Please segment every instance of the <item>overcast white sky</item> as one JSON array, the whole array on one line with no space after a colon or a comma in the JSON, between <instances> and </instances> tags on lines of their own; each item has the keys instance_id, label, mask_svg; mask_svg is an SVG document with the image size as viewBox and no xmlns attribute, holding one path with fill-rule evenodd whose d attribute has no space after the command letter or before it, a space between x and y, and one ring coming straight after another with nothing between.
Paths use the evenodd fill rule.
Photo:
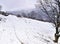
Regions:
<instances>
[{"instance_id":1,"label":"overcast white sky","mask_svg":"<svg viewBox=\"0 0 60 44\"><path fill-rule=\"evenodd\" d=\"M31 9L35 7L35 5L34 5L36 2L36 0L0 0L0 6L1 4L3 8L2 9L6 11L9 11L12 10L10 11L15 10L27 9Z\"/></svg>"}]
</instances>

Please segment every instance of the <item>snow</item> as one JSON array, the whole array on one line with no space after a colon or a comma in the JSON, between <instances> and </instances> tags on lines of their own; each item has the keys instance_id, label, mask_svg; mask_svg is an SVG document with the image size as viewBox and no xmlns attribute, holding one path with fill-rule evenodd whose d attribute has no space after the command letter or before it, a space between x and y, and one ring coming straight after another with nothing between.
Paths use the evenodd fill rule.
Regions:
<instances>
[{"instance_id":1,"label":"snow","mask_svg":"<svg viewBox=\"0 0 60 44\"><path fill-rule=\"evenodd\" d=\"M0 15L0 20L1 18L0 25L0 44L55 44L53 41L54 37L55 29L53 25L52 24L52 23L45 22L34 20L27 18L20 17L20 18L17 17L12 15L6 16Z\"/></svg>"}]
</instances>

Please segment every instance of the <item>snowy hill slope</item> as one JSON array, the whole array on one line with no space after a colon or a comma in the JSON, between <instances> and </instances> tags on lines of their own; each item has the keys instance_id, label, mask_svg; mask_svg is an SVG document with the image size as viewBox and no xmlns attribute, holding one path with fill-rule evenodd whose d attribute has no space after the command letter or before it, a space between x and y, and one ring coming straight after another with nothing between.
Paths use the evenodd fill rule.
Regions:
<instances>
[{"instance_id":1,"label":"snowy hill slope","mask_svg":"<svg viewBox=\"0 0 60 44\"><path fill-rule=\"evenodd\" d=\"M54 37L55 29L52 25L51 23L43 22L39 21L26 18L19 18L15 16L10 15L8 16L4 16L0 15L0 44L55 44L53 41Z\"/></svg>"}]
</instances>

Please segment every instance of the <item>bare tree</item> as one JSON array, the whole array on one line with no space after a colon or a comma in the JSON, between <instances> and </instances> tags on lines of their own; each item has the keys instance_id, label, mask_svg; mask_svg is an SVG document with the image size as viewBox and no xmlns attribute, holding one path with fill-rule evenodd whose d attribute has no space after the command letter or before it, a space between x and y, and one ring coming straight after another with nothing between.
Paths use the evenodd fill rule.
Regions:
<instances>
[{"instance_id":1,"label":"bare tree","mask_svg":"<svg viewBox=\"0 0 60 44\"><path fill-rule=\"evenodd\" d=\"M59 20L60 12L60 0L39 0L37 1L38 3L36 7L40 9L49 17L53 24L54 22L55 26L56 32L55 34L55 38L54 42L58 43L56 42L58 42L59 35L60 37L58 29L60 25L60 18ZM50 14L50 12L51 12L51 13Z\"/></svg>"}]
</instances>

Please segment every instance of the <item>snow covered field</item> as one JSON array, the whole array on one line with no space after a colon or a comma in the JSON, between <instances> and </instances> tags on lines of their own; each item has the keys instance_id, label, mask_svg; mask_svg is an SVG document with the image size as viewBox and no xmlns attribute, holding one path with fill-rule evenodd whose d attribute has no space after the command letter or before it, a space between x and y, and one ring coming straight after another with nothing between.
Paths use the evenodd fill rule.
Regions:
<instances>
[{"instance_id":1,"label":"snow covered field","mask_svg":"<svg viewBox=\"0 0 60 44\"><path fill-rule=\"evenodd\" d=\"M0 24L0 44L55 44L53 41L54 37L55 29L53 25L53 24L47 22L43 22L39 21L26 18L21 18L23 17L19 18L15 16L10 15L8 16L4 16L0 15L0 21L1 19ZM60 44L60 43L59 42L59 44Z\"/></svg>"}]
</instances>

